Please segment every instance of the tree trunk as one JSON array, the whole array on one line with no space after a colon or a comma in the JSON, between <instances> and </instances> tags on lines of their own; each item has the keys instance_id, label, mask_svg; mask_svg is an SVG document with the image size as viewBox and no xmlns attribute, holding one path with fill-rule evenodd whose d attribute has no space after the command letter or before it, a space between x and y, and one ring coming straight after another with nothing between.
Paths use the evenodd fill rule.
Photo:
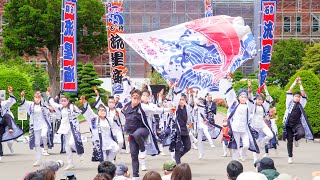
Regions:
<instances>
[{"instance_id":1,"label":"tree trunk","mask_svg":"<svg viewBox=\"0 0 320 180\"><path fill-rule=\"evenodd\" d=\"M55 48L54 47L51 53L52 57L51 62L48 62L49 60L49 58L47 58L48 65L48 70L50 86L51 91L50 94L53 98L54 97L60 92L60 68L59 70L60 65L57 63L59 63L57 59L58 55L58 47Z\"/></svg>"}]
</instances>

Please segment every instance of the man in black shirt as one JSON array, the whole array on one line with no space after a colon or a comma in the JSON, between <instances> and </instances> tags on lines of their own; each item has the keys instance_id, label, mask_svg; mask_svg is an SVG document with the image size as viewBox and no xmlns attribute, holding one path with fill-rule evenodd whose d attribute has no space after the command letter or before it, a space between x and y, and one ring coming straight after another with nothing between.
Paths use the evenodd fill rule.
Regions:
<instances>
[{"instance_id":1,"label":"man in black shirt","mask_svg":"<svg viewBox=\"0 0 320 180\"><path fill-rule=\"evenodd\" d=\"M287 108L285 114L283 123L284 125L284 132L283 137L285 141L287 138L288 162L290 165L293 161L292 156L293 158L293 142L295 139L295 146L298 147L299 145L298 141L302 138L307 137L305 138L312 139L313 139L313 135L306 116L304 112L304 107L306 104L307 100L305 92L302 86L301 78L299 76L287 92L286 106ZM298 83L299 83L300 88L300 92L295 92L297 93L292 94L292 92L297 82ZM303 125L302 121L304 121L306 125ZM306 135L307 133L308 137Z\"/></svg>"}]
</instances>

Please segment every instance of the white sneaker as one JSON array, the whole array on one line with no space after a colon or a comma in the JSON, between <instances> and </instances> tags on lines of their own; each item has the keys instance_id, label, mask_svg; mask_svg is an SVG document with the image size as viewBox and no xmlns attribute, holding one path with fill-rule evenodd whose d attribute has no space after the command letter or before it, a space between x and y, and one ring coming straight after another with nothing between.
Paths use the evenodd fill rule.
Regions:
<instances>
[{"instance_id":1,"label":"white sneaker","mask_svg":"<svg viewBox=\"0 0 320 180\"><path fill-rule=\"evenodd\" d=\"M140 180L140 178L138 177L133 177L132 180Z\"/></svg>"},{"instance_id":2,"label":"white sneaker","mask_svg":"<svg viewBox=\"0 0 320 180\"><path fill-rule=\"evenodd\" d=\"M246 160L246 158L244 157L240 157L240 160L243 162L247 161Z\"/></svg>"},{"instance_id":3,"label":"white sneaker","mask_svg":"<svg viewBox=\"0 0 320 180\"><path fill-rule=\"evenodd\" d=\"M211 148L215 148L215 145L213 144L212 143Z\"/></svg>"},{"instance_id":4,"label":"white sneaker","mask_svg":"<svg viewBox=\"0 0 320 180\"><path fill-rule=\"evenodd\" d=\"M221 156L223 157L227 157L227 153L225 153Z\"/></svg>"},{"instance_id":5,"label":"white sneaker","mask_svg":"<svg viewBox=\"0 0 320 180\"><path fill-rule=\"evenodd\" d=\"M147 171L146 165L141 165L141 171Z\"/></svg>"},{"instance_id":6,"label":"white sneaker","mask_svg":"<svg viewBox=\"0 0 320 180\"><path fill-rule=\"evenodd\" d=\"M198 149L196 145L194 144L192 144L192 148L196 150Z\"/></svg>"},{"instance_id":7,"label":"white sneaker","mask_svg":"<svg viewBox=\"0 0 320 180\"><path fill-rule=\"evenodd\" d=\"M262 156L265 157L269 157L269 155L270 154L266 153Z\"/></svg>"},{"instance_id":8,"label":"white sneaker","mask_svg":"<svg viewBox=\"0 0 320 180\"><path fill-rule=\"evenodd\" d=\"M166 155L163 151L159 154L162 156L166 156Z\"/></svg>"},{"instance_id":9,"label":"white sneaker","mask_svg":"<svg viewBox=\"0 0 320 180\"><path fill-rule=\"evenodd\" d=\"M175 152L171 152L171 160L175 162Z\"/></svg>"},{"instance_id":10,"label":"white sneaker","mask_svg":"<svg viewBox=\"0 0 320 180\"><path fill-rule=\"evenodd\" d=\"M14 153L13 147L11 146L9 146L9 149L12 154Z\"/></svg>"},{"instance_id":11,"label":"white sneaker","mask_svg":"<svg viewBox=\"0 0 320 180\"><path fill-rule=\"evenodd\" d=\"M139 153L138 158L141 159L145 159L146 157L146 150L143 152L139 151Z\"/></svg>"},{"instance_id":12,"label":"white sneaker","mask_svg":"<svg viewBox=\"0 0 320 180\"><path fill-rule=\"evenodd\" d=\"M74 164L70 164L64 169L65 171L70 170L75 168Z\"/></svg>"},{"instance_id":13,"label":"white sneaker","mask_svg":"<svg viewBox=\"0 0 320 180\"><path fill-rule=\"evenodd\" d=\"M202 159L204 155L205 154L200 154L199 157L199 159Z\"/></svg>"},{"instance_id":14,"label":"white sneaker","mask_svg":"<svg viewBox=\"0 0 320 180\"><path fill-rule=\"evenodd\" d=\"M0 162L4 157L5 156L0 156Z\"/></svg>"},{"instance_id":15,"label":"white sneaker","mask_svg":"<svg viewBox=\"0 0 320 180\"><path fill-rule=\"evenodd\" d=\"M45 150L43 150L42 153L43 156L49 156L48 152Z\"/></svg>"},{"instance_id":16,"label":"white sneaker","mask_svg":"<svg viewBox=\"0 0 320 180\"><path fill-rule=\"evenodd\" d=\"M127 154L131 153L130 152L129 148L128 148L125 153Z\"/></svg>"},{"instance_id":17,"label":"white sneaker","mask_svg":"<svg viewBox=\"0 0 320 180\"><path fill-rule=\"evenodd\" d=\"M78 156L80 157L79 158L80 162L84 161L84 158L82 154Z\"/></svg>"},{"instance_id":18,"label":"white sneaker","mask_svg":"<svg viewBox=\"0 0 320 180\"><path fill-rule=\"evenodd\" d=\"M299 141L295 141L295 147L299 147Z\"/></svg>"},{"instance_id":19,"label":"white sneaker","mask_svg":"<svg viewBox=\"0 0 320 180\"><path fill-rule=\"evenodd\" d=\"M293 161L292 157L289 157L288 159L288 163L291 164L293 163Z\"/></svg>"},{"instance_id":20,"label":"white sneaker","mask_svg":"<svg viewBox=\"0 0 320 180\"><path fill-rule=\"evenodd\" d=\"M38 160L32 165L35 167L39 167L41 164L41 162L42 161Z\"/></svg>"}]
</instances>

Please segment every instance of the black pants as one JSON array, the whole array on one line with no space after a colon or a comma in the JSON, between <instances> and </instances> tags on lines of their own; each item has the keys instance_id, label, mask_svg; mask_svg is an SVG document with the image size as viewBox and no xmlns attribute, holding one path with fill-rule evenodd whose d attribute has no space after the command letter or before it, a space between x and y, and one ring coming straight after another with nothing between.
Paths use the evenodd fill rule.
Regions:
<instances>
[{"instance_id":1,"label":"black pants","mask_svg":"<svg viewBox=\"0 0 320 180\"><path fill-rule=\"evenodd\" d=\"M2 137L5 132L5 129L8 125L9 129L12 129L12 122L11 124L12 119L11 115L7 114L6 114L2 117L3 119L2 124L0 124L0 152L0 156L3 156L2 142L1 141L2 141Z\"/></svg>"},{"instance_id":2,"label":"black pants","mask_svg":"<svg viewBox=\"0 0 320 180\"><path fill-rule=\"evenodd\" d=\"M188 135L182 135L181 138L184 148L185 149L181 152L182 151L175 151L175 160L177 164L180 164L181 162L181 157L187 153L191 148L191 143L190 136Z\"/></svg>"},{"instance_id":3,"label":"black pants","mask_svg":"<svg viewBox=\"0 0 320 180\"><path fill-rule=\"evenodd\" d=\"M138 160L139 150L142 152L146 151L145 150L145 146L144 143L149 134L149 130L146 128L138 128L135 132L130 135L130 140L129 140L132 163L133 177L139 177L139 158Z\"/></svg>"},{"instance_id":4,"label":"black pants","mask_svg":"<svg viewBox=\"0 0 320 180\"><path fill-rule=\"evenodd\" d=\"M3 134L4 133L0 133L0 157L3 156L2 142L1 142ZM0 128L1 128L1 127L0 126Z\"/></svg>"},{"instance_id":5,"label":"black pants","mask_svg":"<svg viewBox=\"0 0 320 180\"><path fill-rule=\"evenodd\" d=\"M302 124L298 124L293 127L286 126L287 136L287 144L288 156L291 157L293 156L293 141L295 137L295 141L297 141L304 137L305 137L305 132L303 127Z\"/></svg>"}]
</instances>

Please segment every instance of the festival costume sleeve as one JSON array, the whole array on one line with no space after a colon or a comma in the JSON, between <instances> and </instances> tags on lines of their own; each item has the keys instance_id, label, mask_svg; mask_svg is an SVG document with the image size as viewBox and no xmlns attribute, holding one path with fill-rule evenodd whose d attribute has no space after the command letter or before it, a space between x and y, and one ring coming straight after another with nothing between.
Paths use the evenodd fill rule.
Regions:
<instances>
[{"instance_id":1,"label":"festival costume sleeve","mask_svg":"<svg viewBox=\"0 0 320 180\"><path fill-rule=\"evenodd\" d=\"M289 104L293 99L293 94L288 92L286 92L286 108L288 108Z\"/></svg>"},{"instance_id":2,"label":"festival costume sleeve","mask_svg":"<svg viewBox=\"0 0 320 180\"><path fill-rule=\"evenodd\" d=\"M29 101L25 101L27 100L23 97L21 100L21 105L24 109L29 110L33 102Z\"/></svg>"},{"instance_id":3,"label":"festival costume sleeve","mask_svg":"<svg viewBox=\"0 0 320 180\"><path fill-rule=\"evenodd\" d=\"M62 105L55 102L54 99L49 96L48 99L49 104L54 108L56 112L61 110L59 109L63 107Z\"/></svg>"},{"instance_id":4,"label":"festival costume sleeve","mask_svg":"<svg viewBox=\"0 0 320 180\"><path fill-rule=\"evenodd\" d=\"M151 106L147 104L143 104L142 102L141 106L143 110L146 114L156 114L166 112L170 112L170 108L162 108L155 106Z\"/></svg>"},{"instance_id":5,"label":"festival costume sleeve","mask_svg":"<svg viewBox=\"0 0 320 180\"><path fill-rule=\"evenodd\" d=\"M10 93L9 96L8 100L3 101L4 106L3 104L3 106L8 108L9 110L17 101L14 95Z\"/></svg>"},{"instance_id":6,"label":"festival costume sleeve","mask_svg":"<svg viewBox=\"0 0 320 180\"><path fill-rule=\"evenodd\" d=\"M107 107L102 101L100 96L97 96L96 99L96 103L95 101L94 105L97 110L99 106L102 105L107 108Z\"/></svg>"},{"instance_id":7,"label":"festival costume sleeve","mask_svg":"<svg viewBox=\"0 0 320 180\"><path fill-rule=\"evenodd\" d=\"M307 100L308 99L306 94L304 94L306 95L301 97L300 102L303 108L306 106Z\"/></svg>"},{"instance_id":8,"label":"festival costume sleeve","mask_svg":"<svg viewBox=\"0 0 320 180\"><path fill-rule=\"evenodd\" d=\"M227 87L228 87L226 92L225 94L227 103L229 108L231 108L233 103L236 101L237 101L236 93L235 92L233 88L232 89L232 85L231 82L228 82Z\"/></svg>"},{"instance_id":9,"label":"festival costume sleeve","mask_svg":"<svg viewBox=\"0 0 320 180\"><path fill-rule=\"evenodd\" d=\"M84 117L86 120L86 121L89 125L91 128L91 120L97 116L92 109L90 105L86 102L85 104L84 102L84 110L83 108L82 113Z\"/></svg>"}]
</instances>

